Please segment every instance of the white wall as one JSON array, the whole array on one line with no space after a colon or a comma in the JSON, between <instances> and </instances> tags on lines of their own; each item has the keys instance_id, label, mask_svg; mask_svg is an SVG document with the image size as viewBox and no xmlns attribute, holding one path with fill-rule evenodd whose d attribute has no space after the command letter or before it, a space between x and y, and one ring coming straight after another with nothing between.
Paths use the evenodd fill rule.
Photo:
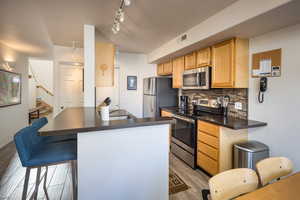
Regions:
<instances>
[{"instance_id":1,"label":"white wall","mask_svg":"<svg viewBox=\"0 0 300 200\"><path fill-rule=\"evenodd\" d=\"M103 101L106 97L110 97L112 101L111 106L112 107L120 106L121 109L124 109L131 113L137 117L143 117L143 78L157 75L156 74L156 65L147 63L147 57L145 54L125 53L120 52L116 54L116 62L114 74L115 78L113 87L97 87L97 105ZM127 90L127 76L137 76L137 90Z\"/></svg>"},{"instance_id":2,"label":"white wall","mask_svg":"<svg viewBox=\"0 0 300 200\"><path fill-rule=\"evenodd\" d=\"M120 107L125 109L137 117L143 117L143 78L157 75L156 74L156 65L151 64L147 64L147 59L146 55L142 54L124 53L120 53L118 62L120 67ZM127 90L127 76L137 76L137 90Z\"/></svg>"},{"instance_id":3,"label":"white wall","mask_svg":"<svg viewBox=\"0 0 300 200\"><path fill-rule=\"evenodd\" d=\"M0 108L0 148L5 145L9 142L13 140L13 137L16 132L22 128L28 125L28 58L23 55L16 52L9 48L4 45L0 44L0 64L4 61L10 61L15 62L15 66L13 71L17 72L22 74L22 100L20 105L16 105L7 107Z\"/></svg>"},{"instance_id":4,"label":"white wall","mask_svg":"<svg viewBox=\"0 0 300 200\"><path fill-rule=\"evenodd\" d=\"M249 100L249 118L264 121L268 123L268 126L264 128L250 129L248 138L257 140L266 143L270 148L271 152L271 156L285 156L289 158L294 162L296 171L300 171L300 157L299 152L300 130L299 116L300 108L300 93L299 87L300 81L299 77L300 73L300 61L299 57L300 47L300 24L290 27L284 29L269 33L250 39L250 55L253 53L275 49L282 48L282 76L278 78L268 78L268 89L265 95L265 101L263 104L259 104L257 100L259 80L250 77Z\"/></svg>"},{"instance_id":5,"label":"white wall","mask_svg":"<svg viewBox=\"0 0 300 200\"><path fill-rule=\"evenodd\" d=\"M43 60L33 59L29 59L29 64L31 68L32 72L36 77L38 84L41 85L51 92L53 93L53 61L51 60Z\"/></svg>"},{"instance_id":6,"label":"white wall","mask_svg":"<svg viewBox=\"0 0 300 200\"><path fill-rule=\"evenodd\" d=\"M85 62L84 67L84 106L87 107L91 107L95 106L95 54L95 26L93 25L84 25L84 58Z\"/></svg>"},{"instance_id":7,"label":"white wall","mask_svg":"<svg viewBox=\"0 0 300 200\"><path fill-rule=\"evenodd\" d=\"M36 82L33 77L32 78L28 80L28 103L29 109L37 107L36 106L37 89L36 86L37 86ZM32 74L30 68L28 68L28 72L32 77Z\"/></svg>"},{"instance_id":8,"label":"white wall","mask_svg":"<svg viewBox=\"0 0 300 200\"><path fill-rule=\"evenodd\" d=\"M60 74L60 63L61 61L66 62L71 62L75 61L73 59L75 58L77 62L83 62L84 58L83 57L83 49L81 48L77 48L76 51L73 51L73 48L70 47L60 46L55 45L53 49L54 51L53 56L54 54L54 71L53 82L54 104L54 116L55 116L61 111L60 106L59 100Z\"/></svg>"}]
</instances>

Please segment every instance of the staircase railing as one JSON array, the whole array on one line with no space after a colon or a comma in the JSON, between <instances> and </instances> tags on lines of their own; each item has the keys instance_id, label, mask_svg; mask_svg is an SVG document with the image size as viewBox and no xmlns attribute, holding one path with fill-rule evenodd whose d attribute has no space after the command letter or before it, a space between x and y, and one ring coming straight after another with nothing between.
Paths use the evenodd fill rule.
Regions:
<instances>
[{"instance_id":1,"label":"staircase railing","mask_svg":"<svg viewBox=\"0 0 300 200\"><path fill-rule=\"evenodd\" d=\"M43 86L41 85L37 85L36 87L41 89L51 96L54 96L54 94Z\"/></svg>"}]
</instances>

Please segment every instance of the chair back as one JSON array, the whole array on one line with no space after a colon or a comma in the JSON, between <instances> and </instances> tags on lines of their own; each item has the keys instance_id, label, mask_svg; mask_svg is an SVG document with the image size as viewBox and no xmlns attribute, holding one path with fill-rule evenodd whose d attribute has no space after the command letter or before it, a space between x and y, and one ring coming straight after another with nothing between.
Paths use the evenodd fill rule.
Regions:
<instances>
[{"instance_id":1,"label":"chair back","mask_svg":"<svg viewBox=\"0 0 300 200\"><path fill-rule=\"evenodd\" d=\"M260 179L262 186L264 186L274 180L287 175L291 174L293 170L293 165L291 161L287 158L283 157L272 157L259 161L256 165L256 166Z\"/></svg>"},{"instance_id":2,"label":"chair back","mask_svg":"<svg viewBox=\"0 0 300 200\"><path fill-rule=\"evenodd\" d=\"M223 172L216 175L212 177L209 181L209 186L212 200L228 200L249 192L256 190L258 186L258 178L256 173L254 170L246 168L241 168L237 169L234 169Z\"/></svg>"},{"instance_id":3,"label":"chair back","mask_svg":"<svg viewBox=\"0 0 300 200\"><path fill-rule=\"evenodd\" d=\"M46 117L44 117L39 119L38 119L33 122L31 126L35 133L36 134L31 134L31 139L34 144L38 144L38 143L42 142L42 141L44 138L38 135L38 130L48 123L48 121Z\"/></svg>"},{"instance_id":4,"label":"chair back","mask_svg":"<svg viewBox=\"0 0 300 200\"><path fill-rule=\"evenodd\" d=\"M26 127L17 132L14 137L14 143L15 141L17 151L19 155L19 157L23 166L25 167L27 166L26 164L30 157L33 150L39 142L32 140L36 138L31 136L37 133L36 132L35 129L30 126L28 127Z\"/></svg>"},{"instance_id":5,"label":"chair back","mask_svg":"<svg viewBox=\"0 0 300 200\"><path fill-rule=\"evenodd\" d=\"M35 120L34 121L31 126L37 129L38 130L48 123L48 119L46 117L42 117L42 118Z\"/></svg>"}]
</instances>

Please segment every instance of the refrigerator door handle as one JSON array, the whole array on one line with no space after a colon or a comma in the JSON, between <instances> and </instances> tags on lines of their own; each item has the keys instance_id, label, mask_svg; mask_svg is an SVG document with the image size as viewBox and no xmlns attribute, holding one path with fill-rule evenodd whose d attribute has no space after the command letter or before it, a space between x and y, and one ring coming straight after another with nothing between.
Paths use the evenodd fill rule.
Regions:
<instances>
[{"instance_id":1,"label":"refrigerator door handle","mask_svg":"<svg viewBox=\"0 0 300 200\"><path fill-rule=\"evenodd\" d=\"M154 102L152 97L151 99L151 111L153 114L154 111L154 107L153 109L154 105L153 107Z\"/></svg>"}]
</instances>

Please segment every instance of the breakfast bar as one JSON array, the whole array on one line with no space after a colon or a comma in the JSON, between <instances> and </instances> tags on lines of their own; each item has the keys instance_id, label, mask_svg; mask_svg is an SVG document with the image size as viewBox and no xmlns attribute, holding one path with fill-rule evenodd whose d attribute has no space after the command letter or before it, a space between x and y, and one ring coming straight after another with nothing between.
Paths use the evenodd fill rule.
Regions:
<instances>
[{"instance_id":1,"label":"breakfast bar","mask_svg":"<svg viewBox=\"0 0 300 200\"><path fill-rule=\"evenodd\" d=\"M168 200L169 149L169 127L172 122L172 118L137 118L124 110L119 110L111 112L109 121L102 121L100 116L95 108L85 107L79 107L77 108L67 108L41 129L39 131L40 136L77 135L78 195L78 199L87 199L91 200L104 199L125 199Z\"/></svg>"}]
</instances>

